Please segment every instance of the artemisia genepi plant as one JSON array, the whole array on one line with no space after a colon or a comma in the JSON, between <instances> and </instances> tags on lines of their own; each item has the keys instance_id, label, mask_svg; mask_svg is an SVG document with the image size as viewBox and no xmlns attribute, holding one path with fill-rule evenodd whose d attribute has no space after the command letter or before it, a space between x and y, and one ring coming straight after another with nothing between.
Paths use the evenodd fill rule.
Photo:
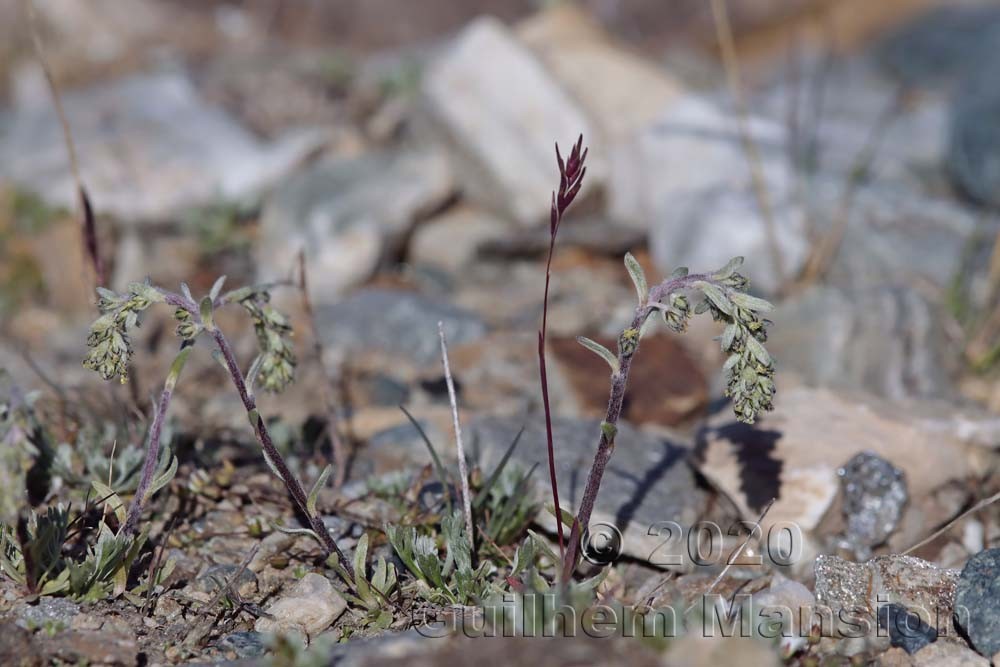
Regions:
<instances>
[{"instance_id":1,"label":"artemisia genepi plant","mask_svg":"<svg viewBox=\"0 0 1000 667\"><path fill-rule=\"evenodd\" d=\"M171 398L195 339L204 333L214 341L217 357L227 371L244 407L268 465L284 484L296 506L306 519L312 532L329 556L335 556L344 570L353 579L353 566L341 550L316 511L316 498L331 470L327 467L308 495L275 446L257 407L254 386L258 385L271 392L280 392L292 381L296 362L290 340L291 327L286 317L270 305L270 286L247 287L222 293L225 276L217 281L208 295L198 301L184 284L179 294L147 283L131 283L124 294L98 287L100 316L91 327L87 343L91 349L84 361L84 365L100 374L105 381L118 378L125 383L133 350L129 331L139 324L139 314L153 304L165 304L173 307L181 346L168 374L153 416L141 478L121 531L125 535L134 533L146 502L158 485L154 479L160 456L160 441L162 428ZM245 376L241 370L229 341L214 321L213 311L229 305L239 305L250 315L258 345L258 353Z\"/></svg>"},{"instance_id":2,"label":"artemisia genepi plant","mask_svg":"<svg viewBox=\"0 0 1000 667\"><path fill-rule=\"evenodd\" d=\"M751 425L761 413L771 410L775 390L773 360L764 347L770 322L760 316L774 309L770 303L747 293L748 280L738 271L744 260L737 256L721 269L708 273L690 273L686 267L679 267L664 281L650 288L640 264L630 253L625 255L625 266L635 286L638 302L631 321L618 335L617 354L588 338L578 337L580 343L603 358L610 367L610 394L606 414L602 422L595 456L577 514L572 523L569 539L564 542L562 531L563 515L559 506L556 483L554 449L544 353L550 268L556 235L566 210L579 192L585 172L584 163L587 153L581 136L565 161L556 148L560 177L559 193L554 193L550 226L550 250L547 264L542 326L539 336L539 355L542 395L547 429L549 466L560 546L564 546L562 579L568 582L577 567L582 529L589 524L605 469L613 453L630 371L643 336L658 316L671 331L684 332L692 314L709 313L714 320L726 323L719 341L728 357L723 367L726 383L725 395L731 399L736 418Z\"/></svg>"}]
</instances>

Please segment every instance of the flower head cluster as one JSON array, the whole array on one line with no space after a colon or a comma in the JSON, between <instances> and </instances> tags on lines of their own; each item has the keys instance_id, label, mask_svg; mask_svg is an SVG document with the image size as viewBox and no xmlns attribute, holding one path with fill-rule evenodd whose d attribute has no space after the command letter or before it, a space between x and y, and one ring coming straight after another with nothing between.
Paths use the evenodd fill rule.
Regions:
<instances>
[{"instance_id":1,"label":"flower head cluster","mask_svg":"<svg viewBox=\"0 0 1000 667\"><path fill-rule=\"evenodd\" d=\"M128 364L132 354L132 348L128 330L138 325L138 314L147 308L151 303L162 300L162 295L146 283L132 283L125 294L119 294L103 288L98 289L99 296L98 307L102 314L91 326L86 345L91 348L83 363L85 367L95 371L106 381L118 377L122 383L126 382Z\"/></svg>"},{"instance_id":2,"label":"flower head cluster","mask_svg":"<svg viewBox=\"0 0 1000 667\"><path fill-rule=\"evenodd\" d=\"M177 336L184 340L192 340L202 331L203 327L201 323L196 321L188 310L181 308L177 308L174 313L174 318L179 322L175 330Z\"/></svg>"},{"instance_id":3,"label":"flower head cluster","mask_svg":"<svg viewBox=\"0 0 1000 667\"><path fill-rule=\"evenodd\" d=\"M771 311L772 307L768 302L740 291L747 283L746 278L735 272L734 268L713 275L714 281L699 284L706 298L701 307L708 310L715 320L728 322L720 338L722 350L730 354L723 367L727 383L726 394L732 401L735 414L740 421L752 424L760 413L773 409L772 401L775 391L773 361L763 345L767 339L766 327L771 323L760 317L759 313Z\"/></svg>"},{"instance_id":4,"label":"flower head cluster","mask_svg":"<svg viewBox=\"0 0 1000 667\"><path fill-rule=\"evenodd\" d=\"M669 329L676 333L681 333L685 332L691 315L690 306L688 299L685 295L678 293L672 293L667 300L667 304L662 304L658 305L661 311L664 322Z\"/></svg>"},{"instance_id":5,"label":"flower head cluster","mask_svg":"<svg viewBox=\"0 0 1000 667\"><path fill-rule=\"evenodd\" d=\"M286 317L269 305L269 294L263 291L256 291L239 302L248 312L252 319L260 353L260 361L257 373L258 381L265 390L272 392L280 392L293 380L296 361L291 343L289 339L292 329Z\"/></svg>"}]
</instances>

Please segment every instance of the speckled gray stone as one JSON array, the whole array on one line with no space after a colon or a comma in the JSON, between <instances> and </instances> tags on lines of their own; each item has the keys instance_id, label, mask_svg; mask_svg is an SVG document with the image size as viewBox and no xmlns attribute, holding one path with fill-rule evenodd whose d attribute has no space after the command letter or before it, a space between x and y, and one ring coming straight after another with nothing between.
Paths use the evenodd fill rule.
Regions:
<instances>
[{"instance_id":1,"label":"speckled gray stone","mask_svg":"<svg viewBox=\"0 0 1000 667\"><path fill-rule=\"evenodd\" d=\"M1000 652L1000 548L993 548L981 552L969 560L962 571L956 588L955 603L955 621L965 634L974 648L984 656L990 657Z\"/></svg>"},{"instance_id":2,"label":"speckled gray stone","mask_svg":"<svg viewBox=\"0 0 1000 667\"><path fill-rule=\"evenodd\" d=\"M219 650L235 652L238 658L252 658L262 656L266 650L261 633L253 631L240 632L232 633L223 637L215 644Z\"/></svg>"},{"instance_id":3,"label":"speckled gray stone","mask_svg":"<svg viewBox=\"0 0 1000 667\"><path fill-rule=\"evenodd\" d=\"M903 472L888 461L870 452L860 452L853 457L842 468L838 469L843 497L843 514L847 527L841 545L852 550L860 561L870 557L872 548L884 542L896 528L908 498L905 476Z\"/></svg>"},{"instance_id":4,"label":"speckled gray stone","mask_svg":"<svg viewBox=\"0 0 1000 667\"><path fill-rule=\"evenodd\" d=\"M60 626L67 627L74 617L80 613L80 606L65 598L41 597L35 605L24 604L16 613L16 624L26 629L33 630L37 628Z\"/></svg>"}]
</instances>

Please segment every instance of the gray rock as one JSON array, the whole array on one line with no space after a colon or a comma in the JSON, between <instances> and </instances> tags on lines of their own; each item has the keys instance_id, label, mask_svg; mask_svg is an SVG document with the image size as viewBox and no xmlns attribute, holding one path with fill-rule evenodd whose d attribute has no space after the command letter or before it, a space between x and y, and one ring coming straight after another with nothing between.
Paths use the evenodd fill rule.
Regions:
<instances>
[{"instance_id":1,"label":"gray rock","mask_svg":"<svg viewBox=\"0 0 1000 667\"><path fill-rule=\"evenodd\" d=\"M365 289L336 304L317 307L316 314L318 329L328 350L346 353L375 349L406 358L417 363L429 363L439 358L440 352L437 324L442 320L449 345L454 346L479 339L486 334L486 326L477 315L447 303L414 293L382 289Z\"/></svg>"},{"instance_id":2,"label":"gray rock","mask_svg":"<svg viewBox=\"0 0 1000 667\"><path fill-rule=\"evenodd\" d=\"M231 586L244 596L251 596L257 592L258 584L256 575L248 568L241 569L239 565L225 564L217 564L209 567L193 582L192 587L195 591L211 594L215 594L221 587L232 581Z\"/></svg>"},{"instance_id":3,"label":"gray rock","mask_svg":"<svg viewBox=\"0 0 1000 667\"><path fill-rule=\"evenodd\" d=\"M977 65L983 50L1000 32L1000 11L995 6L968 4L961 6L943 6L934 8L906 23L886 38L877 48L879 58L889 71L905 84L916 86L933 86L955 81Z\"/></svg>"},{"instance_id":4,"label":"gray rock","mask_svg":"<svg viewBox=\"0 0 1000 667\"><path fill-rule=\"evenodd\" d=\"M614 151L616 144L654 119L670 103L684 93L683 85L656 63L647 61L615 40L585 8L571 3L559 3L549 6L525 20L517 28L517 36L538 54L551 72L584 109L610 151Z\"/></svg>"},{"instance_id":5,"label":"gray rock","mask_svg":"<svg viewBox=\"0 0 1000 667\"><path fill-rule=\"evenodd\" d=\"M947 371L950 361L944 354L941 318L930 304L913 290L906 288L879 288L854 291L845 291L830 287L813 287L781 304L771 317L777 324L770 332L770 344L780 355L780 364L785 371L792 371L809 385L864 390L879 396L897 399L908 397L943 397L950 393L950 384Z\"/></svg>"},{"instance_id":6,"label":"gray rock","mask_svg":"<svg viewBox=\"0 0 1000 667\"><path fill-rule=\"evenodd\" d=\"M316 132L295 132L271 144L262 143L226 113L200 99L186 76L174 72L148 75L139 75L80 91L69 91L62 97L80 159L83 176L96 209L128 222L160 219L178 210L223 199L238 199L253 196L288 172L321 142ZM0 114L0 177L36 191L48 201L68 207L75 206L76 194L65 151L62 129L48 99L42 103Z\"/></svg>"},{"instance_id":7,"label":"gray rock","mask_svg":"<svg viewBox=\"0 0 1000 667\"><path fill-rule=\"evenodd\" d=\"M704 492L696 485L693 473L686 460L690 444L677 435L661 435L639 430L624 422L619 422L615 451L606 469L592 519L592 526L601 523L611 524L621 530L623 553L658 566L667 566L666 556L680 555L681 549L674 553L664 548L664 531L657 531L668 521L675 521L683 526L691 525L701 513L705 500ZM536 479L547 479L547 451L544 421L539 416L528 422L511 418L485 417L469 423L462 431L468 431L467 442L482 452L483 469L489 471L510 444L523 424L526 428L512 460L528 467L537 464ZM553 423L560 500L563 510L578 508L591 465L600 431L600 420L557 419ZM548 530L555 532L555 519L543 510L536 519ZM546 482L543 497L544 502L551 502Z\"/></svg>"},{"instance_id":8,"label":"gray rock","mask_svg":"<svg viewBox=\"0 0 1000 667\"><path fill-rule=\"evenodd\" d=\"M373 273L381 261L397 251L417 221L442 205L454 192L451 170L442 154L434 151L400 153L381 153L323 162L293 177L281 186L266 203L261 220L261 241L258 254L263 279L285 276L300 250L305 250L309 264L313 299L318 303L331 299L348 287L361 283Z\"/></svg>"},{"instance_id":9,"label":"gray rock","mask_svg":"<svg viewBox=\"0 0 1000 667\"><path fill-rule=\"evenodd\" d=\"M16 613L16 625L26 629L33 630L41 628L58 629L67 629L71 622L80 612L79 605L65 598L41 597L36 604L25 604L19 607Z\"/></svg>"},{"instance_id":10,"label":"gray rock","mask_svg":"<svg viewBox=\"0 0 1000 667\"><path fill-rule=\"evenodd\" d=\"M1000 207L1000 131L996 122L1000 115L1000 87L995 80L995 73L989 63L994 62L1000 49L993 49L988 62L982 64L957 93L953 101L948 139L947 164L948 170L956 185L971 199L995 209ZM1000 40L1000 29L994 33Z\"/></svg>"},{"instance_id":11,"label":"gray rock","mask_svg":"<svg viewBox=\"0 0 1000 667\"><path fill-rule=\"evenodd\" d=\"M844 184L862 164L868 182L905 184L912 189L924 190L929 185L943 181L942 160L946 143L949 103L944 92L927 91L907 99L904 105L896 105L898 86L878 71L870 57L847 56L830 63L818 61L808 62L803 71L823 71L823 90L819 91L802 80L781 76L780 81L754 98L750 106L766 117L778 121L789 117L791 100L797 103L796 142L788 154L796 167L796 178L807 194L813 181L834 175L837 184ZM818 105L823 109L818 118L813 114Z\"/></svg>"},{"instance_id":12,"label":"gray rock","mask_svg":"<svg viewBox=\"0 0 1000 667\"><path fill-rule=\"evenodd\" d=\"M457 171L464 191L472 197L525 225L538 223L548 218L555 165L553 141L567 149L581 133L592 148L584 193L603 183L607 171L591 125L579 107L551 76L533 53L495 18L480 18L468 25L428 69L423 80L424 104L429 127L446 138L460 167Z\"/></svg>"},{"instance_id":13,"label":"gray rock","mask_svg":"<svg viewBox=\"0 0 1000 667\"><path fill-rule=\"evenodd\" d=\"M847 527L842 546L853 550L859 561L870 557L872 548L886 541L897 527L908 498L904 473L886 460L870 452L861 452L850 459L845 466L838 470L843 498L842 511Z\"/></svg>"},{"instance_id":14,"label":"gray rock","mask_svg":"<svg viewBox=\"0 0 1000 667\"><path fill-rule=\"evenodd\" d=\"M965 253L969 243L980 227L981 214L952 200L923 195L908 187L888 185L871 185L856 192L852 201L845 236L830 270L829 281L844 288L917 285L932 287L941 294L950 286L956 275L967 269ZM819 229L829 229L840 213L841 187L832 183L815 189L811 197L809 213Z\"/></svg>"},{"instance_id":15,"label":"gray rock","mask_svg":"<svg viewBox=\"0 0 1000 667\"><path fill-rule=\"evenodd\" d=\"M1000 652L1000 548L993 548L981 552L970 559L962 570L955 593L955 620L975 649L984 656L991 657Z\"/></svg>"},{"instance_id":16,"label":"gray rock","mask_svg":"<svg viewBox=\"0 0 1000 667\"><path fill-rule=\"evenodd\" d=\"M396 659L405 659L409 661L434 649L439 642L425 640L441 636L440 629L433 628L415 628L399 633L388 633L374 638L360 638L347 642L339 642L330 646L326 664L335 665L339 667L367 667L378 664L382 661L390 662Z\"/></svg>"},{"instance_id":17,"label":"gray rock","mask_svg":"<svg viewBox=\"0 0 1000 667\"><path fill-rule=\"evenodd\" d=\"M266 650L261 633L254 631L245 631L228 634L217 641L216 647L223 651L231 651L235 653L238 658L253 658L263 656Z\"/></svg>"},{"instance_id":18,"label":"gray rock","mask_svg":"<svg viewBox=\"0 0 1000 667\"><path fill-rule=\"evenodd\" d=\"M277 599L268 605L265 610L272 618L262 617L257 619L254 628L256 632L301 632L309 637L313 637L327 628L346 610L347 604L343 597L326 577L315 573L308 573Z\"/></svg>"}]
</instances>

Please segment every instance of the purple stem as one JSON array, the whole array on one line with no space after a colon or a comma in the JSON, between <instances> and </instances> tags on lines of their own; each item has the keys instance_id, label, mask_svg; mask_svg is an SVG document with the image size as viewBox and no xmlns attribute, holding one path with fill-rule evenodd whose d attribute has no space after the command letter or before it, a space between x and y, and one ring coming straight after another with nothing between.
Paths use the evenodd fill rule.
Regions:
<instances>
[{"instance_id":1,"label":"purple stem","mask_svg":"<svg viewBox=\"0 0 1000 667\"><path fill-rule=\"evenodd\" d=\"M311 528L323 545L328 555L336 554L340 564L353 581L355 577L353 566L341 550L321 519L309 511L307 495L299 482L288 467L283 457L273 443L262 418L258 413L253 427L257 438L265 454L274 467L296 505L306 518ZM223 357L233 383L248 414L252 414L257 408L254 396L247 389L244 377L237 363L229 342L218 328L212 328L210 332Z\"/></svg>"},{"instance_id":2,"label":"purple stem","mask_svg":"<svg viewBox=\"0 0 1000 667\"><path fill-rule=\"evenodd\" d=\"M595 503L606 466L614 450L614 439L602 428L598 446L582 499L577 519L572 526L568 543L569 547L563 563L563 580L568 582L575 570L579 550L581 530L589 525ZM647 318L656 308L650 304L658 303L677 290L686 288L699 281L712 282L712 278L705 274L692 274L667 280L652 288L645 303L637 306L630 328L640 332ZM626 355L620 348L618 354L619 370L612 375L609 401L604 421L615 427L620 419L632 361L638 350L638 338L636 344Z\"/></svg>"},{"instance_id":3,"label":"purple stem","mask_svg":"<svg viewBox=\"0 0 1000 667\"><path fill-rule=\"evenodd\" d=\"M143 509L144 499L157 468L162 428L172 395L172 389L167 383L164 387L150 431L149 440L140 481L127 514L123 530L126 535L134 533Z\"/></svg>"}]
</instances>

